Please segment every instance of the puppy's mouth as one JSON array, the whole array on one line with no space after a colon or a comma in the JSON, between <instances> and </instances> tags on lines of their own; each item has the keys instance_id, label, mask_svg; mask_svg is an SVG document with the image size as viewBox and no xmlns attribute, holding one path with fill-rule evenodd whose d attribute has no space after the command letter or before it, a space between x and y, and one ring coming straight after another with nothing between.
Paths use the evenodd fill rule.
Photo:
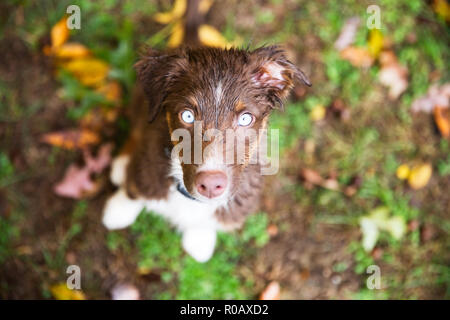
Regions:
<instances>
[{"instance_id":1,"label":"puppy's mouth","mask_svg":"<svg viewBox=\"0 0 450 320\"><path fill-rule=\"evenodd\" d=\"M192 195L186 188L183 183L179 182L177 182L176 187L177 191L181 193L182 195L191 200L201 202L199 203L212 204L218 204L222 205L226 203L228 198L224 197L220 197L211 199L203 196L201 195Z\"/></svg>"},{"instance_id":2,"label":"puppy's mouth","mask_svg":"<svg viewBox=\"0 0 450 320\"><path fill-rule=\"evenodd\" d=\"M178 182L177 185L177 190L183 195L189 199L196 201L200 201L200 200L192 196L187 190L181 182Z\"/></svg>"}]
</instances>

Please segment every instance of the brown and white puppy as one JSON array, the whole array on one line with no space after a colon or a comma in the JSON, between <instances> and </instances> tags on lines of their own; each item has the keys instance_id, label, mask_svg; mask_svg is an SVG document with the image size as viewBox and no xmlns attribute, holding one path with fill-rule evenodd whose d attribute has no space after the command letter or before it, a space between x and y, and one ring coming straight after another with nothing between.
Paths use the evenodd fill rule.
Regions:
<instances>
[{"instance_id":1,"label":"brown and white puppy","mask_svg":"<svg viewBox=\"0 0 450 320\"><path fill-rule=\"evenodd\" d=\"M126 227L133 223L144 207L165 217L182 232L182 243L185 250L198 261L207 261L213 254L217 230L229 230L240 226L247 215L257 210L262 182L260 163L250 160L254 155L259 143L261 129L265 129L271 110L280 107L296 79L310 85L305 75L288 60L282 50L275 46L269 46L252 51L241 49L186 48L166 53L150 51L136 65L140 83L149 102L150 118L132 119L135 124L134 133L136 147L131 154L125 154L116 158L113 164L111 175L112 182L119 186L119 190L107 201L104 211L103 223L109 229L117 229ZM244 148L240 149L236 147L243 142ZM254 139L246 139L253 135Z\"/></svg>"}]
</instances>

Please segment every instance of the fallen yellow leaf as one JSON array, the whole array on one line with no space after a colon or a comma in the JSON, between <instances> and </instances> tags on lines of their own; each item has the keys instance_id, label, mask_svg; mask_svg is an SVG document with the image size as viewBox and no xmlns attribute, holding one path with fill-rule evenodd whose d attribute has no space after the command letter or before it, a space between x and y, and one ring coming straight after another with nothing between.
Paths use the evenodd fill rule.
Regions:
<instances>
[{"instance_id":1,"label":"fallen yellow leaf","mask_svg":"<svg viewBox=\"0 0 450 320\"><path fill-rule=\"evenodd\" d=\"M69 30L67 26L67 17L63 17L59 22L55 24L51 30L51 39L52 47L55 48L60 46L66 42L69 36Z\"/></svg>"},{"instance_id":2,"label":"fallen yellow leaf","mask_svg":"<svg viewBox=\"0 0 450 320\"><path fill-rule=\"evenodd\" d=\"M384 41L383 40L383 36L380 30L376 29L372 29L370 32L369 36L368 45L369 51L372 56L372 57L377 58L382 50Z\"/></svg>"},{"instance_id":3,"label":"fallen yellow leaf","mask_svg":"<svg viewBox=\"0 0 450 320\"><path fill-rule=\"evenodd\" d=\"M187 0L176 0L173 7L171 11L164 13L156 13L153 17L156 22L163 24L167 24L179 19L183 16L187 8Z\"/></svg>"},{"instance_id":4,"label":"fallen yellow leaf","mask_svg":"<svg viewBox=\"0 0 450 320\"><path fill-rule=\"evenodd\" d=\"M70 72L82 83L87 86L96 86L101 84L101 83L106 77L109 71L109 67L108 64L101 60L93 58L83 58L71 61L63 65L64 68Z\"/></svg>"},{"instance_id":5,"label":"fallen yellow leaf","mask_svg":"<svg viewBox=\"0 0 450 320\"><path fill-rule=\"evenodd\" d=\"M448 22L449 20L450 22L450 6L447 1L448 0L434 0L433 4L433 8L436 13L443 19Z\"/></svg>"},{"instance_id":6,"label":"fallen yellow leaf","mask_svg":"<svg viewBox=\"0 0 450 320\"><path fill-rule=\"evenodd\" d=\"M199 4L199 5L198 9L200 13L205 14L208 12L213 3L213 0L201 0Z\"/></svg>"},{"instance_id":7,"label":"fallen yellow leaf","mask_svg":"<svg viewBox=\"0 0 450 320\"><path fill-rule=\"evenodd\" d=\"M151 268L142 266L139 266L137 269L137 273L140 275L146 275L150 273L151 272Z\"/></svg>"},{"instance_id":8,"label":"fallen yellow leaf","mask_svg":"<svg viewBox=\"0 0 450 320\"><path fill-rule=\"evenodd\" d=\"M180 46L184 38L184 25L183 21L179 21L174 24L170 38L169 38L167 46L170 48L175 48L179 46Z\"/></svg>"},{"instance_id":9,"label":"fallen yellow leaf","mask_svg":"<svg viewBox=\"0 0 450 320\"><path fill-rule=\"evenodd\" d=\"M86 57L90 55L90 50L83 45L78 43L66 43L56 48L55 47L54 54L57 58L64 59L77 59Z\"/></svg>"},{"instance_id":10,"label":"fallen yellow leaf","mask_svg":"<svg viewBox=\"0 0 450 320\"><path fill-rule=\"evenodd\" d=\"M427 185L432 175L432 168L431 164L427 163L425 164L419 165L415 167L412 169L410 174L408 180L409 185L414 189L418 189L422 188Z\"/></svg>"},{"instance_id":11,"label":"fallen yellow leaf","mask_svg":"<svg viewBox=\"0 0 450 320\"><path fill-rule=\"evenodd\" d=\"M408 178L410 174L410 169L408 165L406 164L402 164L397 168L396 173L397 178L401 180L404 180Z\"/></svg>"},{"instance_id":12,"label":"fallen yellow leaf","mask_svg":"<svg viewBox=\"0 0 450 320\"><path fill-rule=\"evenodd\" d=\"M322 105L317 105L315 106L314 106L310 113L310 118L314 121L319 121L323 119L325 117L326 113L326 108Z\"/></svg>"},{"instance_id":13,"label":"fallen yellow leaf","mask_svg":"<svg viewBox=\"0 0 450 320\"><path fill-rule=\"evenodd\" d=\"M219 31L213 27L209 25L201 25L199 28L198 33L199 39L202 44L212 47L227 48L231 47L231 44L229 44Z\"/></svg>"},{"instance_id":14,"label":"fallen yellow leaf","mask_svg":"<svg viewBox=\"0 0 450 320\"><path fill-rule=\"evenodd\" d=\"M61 283L59 284L53 285L50 289L51 292L54 298L58 300L85 300L86 298L83 292L79 290L77 290L69 289L65 283Z\"/></svg>"}]
</instances>

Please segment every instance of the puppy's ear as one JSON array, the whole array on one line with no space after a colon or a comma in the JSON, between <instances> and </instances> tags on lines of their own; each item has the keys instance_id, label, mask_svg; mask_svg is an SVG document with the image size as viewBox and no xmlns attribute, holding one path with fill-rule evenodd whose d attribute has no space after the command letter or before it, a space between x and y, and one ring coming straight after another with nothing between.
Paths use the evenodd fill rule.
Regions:
<instances>
[{"instance_id":1,"label":"puppy's ear","mask_svg":"<svg viewBox=\"0 0 450 320\"><path fill-rule=\"evenodd\" d=\"M137 72L138 78L143 88L149 102L149 121L152 122L157 116L161 109L171 83L176 75L179 68L181 59L179 55L175 53L171 54L166 54L150 49L142 57L134 66Z\"/></svg>"},{"instance_id":2,"label":"puppy's ear","mask_svg":"<svg viewBox=\"0 0 450 320\"><path fill-rule=\"evenodd\" d=\"M311 87L311 83L304 73L287 59L283 50L276 46L270 46L257 49L251 53L255 63L251 75L251 79L255 86L258 88L266 90L271 99L280 104L282 101L288 94L296 79Z\"/></svg>"}]
</instances>

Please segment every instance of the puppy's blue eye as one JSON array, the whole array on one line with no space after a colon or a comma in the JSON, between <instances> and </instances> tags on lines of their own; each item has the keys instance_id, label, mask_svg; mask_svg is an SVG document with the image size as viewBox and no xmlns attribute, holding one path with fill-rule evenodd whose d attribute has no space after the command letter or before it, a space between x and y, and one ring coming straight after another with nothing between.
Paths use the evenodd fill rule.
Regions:
<instances>
[{"instance_id":1,"label":"puppy's blue eye","mask_svg":"<svg viewBox=\"0 0 450 320\"><path fill-rule=\"evenodd\" d=\"M194 122L195 118L193 112L189 110L185 110L181 112L181 117L182 121L188 124L190 124Z\"/></svg>"},{"instance_id":2,"label":"puppy's blue eye","mask_svg":"<svg viewBox=\"0 0 450 320\"><path fill-rule=\"evenodd\" d=\"M252 123L254 118L252 114L248 113L244 113L240 115L238 119L238 124L241 126L248 126Z\"/></svg>"}]
</instances>

